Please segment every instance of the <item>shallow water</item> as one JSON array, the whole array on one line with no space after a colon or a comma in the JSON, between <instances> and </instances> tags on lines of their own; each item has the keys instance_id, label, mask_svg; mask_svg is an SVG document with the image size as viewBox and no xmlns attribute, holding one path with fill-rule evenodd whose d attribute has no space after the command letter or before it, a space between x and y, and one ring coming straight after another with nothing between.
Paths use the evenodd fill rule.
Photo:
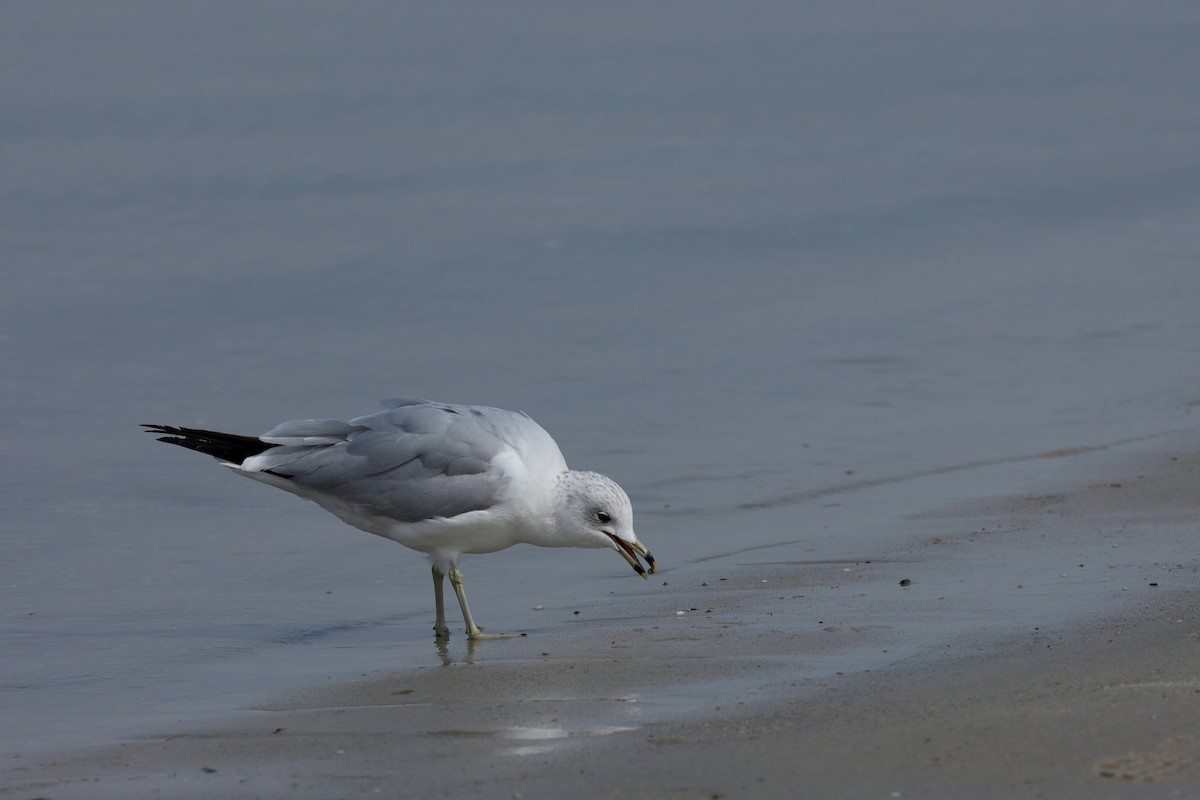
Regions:
<instances>
[{"instance_id":1,"label":"shallow water","mask_svg":"<svg viewBox=\"0 0 1200 800\"><path fill-rule=\"evenodd\" d=\"M361 415L380 397L405 393L524 409L555 435L572 466L610 473L634 498L639 530L671 580L712 563L758 568L792 556L766 546L789 541L818 559L892 548L914 532L892 522L903 515L1059 479L1068 467L1039 453L1133 442L1134 450L1170 446L1193 421L1200 350L1200 167L1194 148L1200 106L1195 14L1182 2L1137 9L1074 3L958 7L952 15L873 2L819 12L805 7L611 4L587 10L554 5L354 8L294 3L285 16L237 4L142 4L6 7L0 27L0 227L6 284L0 300L4 418L0 692L8 751L95 742L145 726L222 714L278 689L398 666L433 664L428 568L421 557L346 527L325 513L138 434L137 422L200 425L254 434L288 418ZM569 622L537 610L650 591L616 556L523 549L463 561L477 614L488 628L556 632Z\"/></svg>"}]
</instances>

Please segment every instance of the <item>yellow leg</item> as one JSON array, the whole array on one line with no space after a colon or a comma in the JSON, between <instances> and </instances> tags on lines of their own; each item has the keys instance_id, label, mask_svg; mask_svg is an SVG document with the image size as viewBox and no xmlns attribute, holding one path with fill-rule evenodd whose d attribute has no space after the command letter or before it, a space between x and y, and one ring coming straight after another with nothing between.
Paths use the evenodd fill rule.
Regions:
<instances>
[{"instance_id":1,"label":"yellow leg","mask_svg":"<svg viewBox=\"0 0 1200 800\"><path fill-rule=\"evenodd\" d=\"M436 616L435 625L435 639L440 640L448 639L450 631L445 619L443 593L444 573L435 565L432 569L435 597Z\"/></svg>"},{"instance_id":2,"label":"yellow leg","mask_svg":"<svg viewBox=\"0 0 1200 800\"><path fill-rule=\"evenodd\" d=\"M456 565L451 565L449 572L449 577L458 599L463 615L468 637L473 640L496 638L506 638L523 636L526 634L484 634L475 623L470 612L463 585L463 575Z\"/></svg>"}]
</instances>

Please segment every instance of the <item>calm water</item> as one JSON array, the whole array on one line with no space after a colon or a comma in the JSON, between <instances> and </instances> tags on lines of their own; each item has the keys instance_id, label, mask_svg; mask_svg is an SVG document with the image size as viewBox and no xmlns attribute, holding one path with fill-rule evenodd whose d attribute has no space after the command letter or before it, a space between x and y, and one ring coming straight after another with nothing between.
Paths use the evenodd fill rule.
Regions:
<instances>
[{"instance_id":1,"label":"calm water","mask_svg":"<svg viewBox=\"0 0 1200 800\"><path fill-rule=\"evenodd\" d=\"M1200 396L1200 18L1193 3L1029 3L895 4L881 1L845 4L478 4L8 3L0 11L0 341L3 345L0 690L7 751L99 741L143 726L224 713L275 689L433 660L428 570L421 556L346 527L323 512L139 434L137 422L183 423L257 434L283 419L367 414L378 397L404 393L527 410L557 437L571 465L612 474L634 497L640 534L671 573L753 545L807 538L819 552L865 520L1023 485L1047 467L1017 466L895 499L906 508L830 507L804 493L1156 434L1191 426ZM615 555L519 549L463 562L482 623L534 632L550 622L530 608L649 591Z\"/></svg>"}]
</instances>

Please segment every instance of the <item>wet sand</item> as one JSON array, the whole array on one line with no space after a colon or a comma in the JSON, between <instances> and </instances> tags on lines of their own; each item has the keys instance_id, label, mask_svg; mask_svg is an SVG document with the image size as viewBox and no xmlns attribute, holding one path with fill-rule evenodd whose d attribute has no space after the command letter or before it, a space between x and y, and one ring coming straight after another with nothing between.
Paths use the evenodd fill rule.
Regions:
<instances>
[{"instance_id":1,"label":"wet sand","mask_svg":"<svg viewBox=\"0 0 1200 800\"><path fill-rule=\"evenodd\" d=\"M242 717L205 728L187 727L84 752L14 758L6 768L0 796L17 798L198 797L901 797L1190 797L1200 790L1200 596L1192 543L1200 491L1200 455L1169 452L1068 488L965 504L896 520L897 529L929 531L914 544L854 560L816 560L699 574L652 596L578 608L582 622L549 635L468 645L456 638L443 652L443 666L384 673L276 698Z\"/></svg>"}]
</instances>

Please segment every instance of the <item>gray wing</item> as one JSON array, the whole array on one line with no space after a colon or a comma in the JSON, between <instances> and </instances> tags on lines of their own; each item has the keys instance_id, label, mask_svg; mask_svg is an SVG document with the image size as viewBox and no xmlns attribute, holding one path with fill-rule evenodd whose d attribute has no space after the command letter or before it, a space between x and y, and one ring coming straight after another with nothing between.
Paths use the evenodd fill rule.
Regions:
<instances>
[{"instance_id":1,"label":"gray wing","mask_svg":"<svg viewBox=\"0 0 1200 800\"><path fill-rule=\"evenodd\" d=\"M387 401L388 410L346 422L335 420L308 420L283 423L260 438L277 446L246 462L243 467L287 478L300 489L330 495L358 506L362 513L411 523L435 517L450 517L494 506L506 479L491 459L508 445L488 422L488 416L473 407L436 404L413 398Z\"/></svg>"}]
</instances>

